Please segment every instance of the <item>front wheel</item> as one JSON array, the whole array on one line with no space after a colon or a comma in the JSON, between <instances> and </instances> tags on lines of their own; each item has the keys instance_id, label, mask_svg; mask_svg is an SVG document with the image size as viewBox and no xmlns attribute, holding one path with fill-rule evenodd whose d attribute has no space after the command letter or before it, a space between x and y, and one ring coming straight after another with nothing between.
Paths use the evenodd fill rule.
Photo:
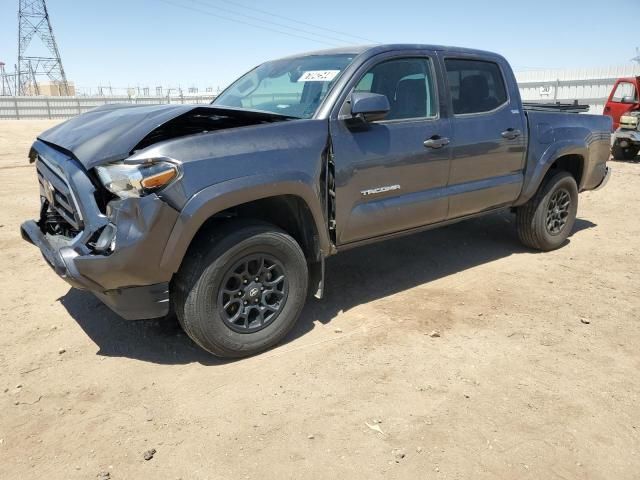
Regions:
<instances>
[{"instance_id":1,"label":"front wheel","mask_svg":"<svg viewBox=\"0 0 640 480\"><path fill-rule=\"evenodd\" d=\"M631 146L623 147L617 142L612 146L612 155L614 159L619 160L633 160L639 152L640 148L635 146Z\"/></svg>"},{"instance_id":2,"label":"front wheel","mask_svg":"<svg viewBox=\"0 0 640 480\"><path fill-rule=\"evenodd\" d=\"M578 201L578 190L576 182L572 175L565 171L560 171L546 178L537 193L527 203L517 209L516 216L516 221L519 238L524 245L538 250L547 251L556 249L563 245L573 229L576 220Z\"/></svg>"},{"instance_id":3,"label":"front wheel","mask_svg":"<svg viewBox=\"0 0 640 480\"><path fill-rule=\"evenodd\" d=\"M209 235L204 235L192 247L174 282L175 292L174 301L179 322L188 336L204 349L217 356L227 358L237 358L255 354L274 345L288 333L298 319L306 299L308 276L306 260L301 248L291 236L276 227L262 223L243 223L225 225Z\"/></svg>"}]
</instances>

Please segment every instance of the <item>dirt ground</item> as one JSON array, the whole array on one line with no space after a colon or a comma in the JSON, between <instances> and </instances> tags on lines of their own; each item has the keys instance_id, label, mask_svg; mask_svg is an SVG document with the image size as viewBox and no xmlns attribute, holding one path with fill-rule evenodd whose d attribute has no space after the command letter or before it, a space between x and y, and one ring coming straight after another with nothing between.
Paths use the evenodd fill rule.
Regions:
<instances>
[{"instance_id":1,"label":"dirt ground","mask_svg":"<svg viewBox=\"0 0 640 480\"><path fill-rule=\"evenodd\" d=\"M103 471L113 479L370 479L374 478L481 479L639 479L640 471L640 163L613 162L614 174L606 189L581 195L576 231L563 249L550 253L533 253L518 245L512 215L500 214L344 253L328 261L326 299L308 304L295 331L278 348L249 359L223 363L198 350L172 322L124 322L91 295L72 289L52 272L35 248L20 239L19 223L37 216L39 202L34 168L25 159L31 140L52 122L0 122L0 311L0 479L95 479ZM155 448L155 456L146 462L143 453Z\"/></svg>"}]
</instances>

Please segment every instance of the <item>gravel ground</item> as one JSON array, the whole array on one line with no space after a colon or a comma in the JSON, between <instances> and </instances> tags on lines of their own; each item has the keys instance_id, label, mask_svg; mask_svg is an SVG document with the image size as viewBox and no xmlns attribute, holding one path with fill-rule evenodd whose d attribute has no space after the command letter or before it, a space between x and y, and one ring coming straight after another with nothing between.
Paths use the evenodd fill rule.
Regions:
<instances>
[{"instance_id":1,"label":"gravel ground","mask_svg":"<svg viewBox=\"0 0 640 480\"><path fill-rule=\"evenodd\" d=\"M53 122L0 121L0 171L4 186L0 192L0 318L4 329L0 341L0 479L258 479L313 478L554 479L638 479L640 474L640 253L640 163L613 162L614 174L606 189L581 195L576 231L562 250L536 254L518 245L512 215L499 214L343 253L328 262L326 299L308 304L295 331L278 348L249 359L223 363L198 350L173 322L126 322L113 314L89 293L73 290L50 270L36 249L19 239L19 222L37 216L39 202L34 168L27 165L26 154L33 137Z\"/></svg>"}]
</instances>

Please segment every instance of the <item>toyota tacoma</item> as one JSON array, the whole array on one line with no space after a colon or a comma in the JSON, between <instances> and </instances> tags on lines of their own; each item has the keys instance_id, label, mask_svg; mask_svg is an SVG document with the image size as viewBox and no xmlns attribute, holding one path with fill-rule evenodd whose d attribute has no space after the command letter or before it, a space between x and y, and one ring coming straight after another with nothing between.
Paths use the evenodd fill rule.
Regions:
<instances>
[{"instance_id":1,"label":"toyota tacoma","mask_svg":"<svg viewBox=\"0 0 640 480\"><path fill-rule=\"evenodd\" d=\"M273 346L287 334L300 315L309 292L322 297L325 258L349 248L452 223L507 208L515 213L519 239L530 248L548 252L563 245L575 224L579 192L601 188L609 177L610 117L575 113L549 105L523 105L512 69L501 55L477 50L414 44L347 48L310 53L266 62L235 81L209 105L102 106L41 133L28 155L36 167L41 199L39 218L22 224L22 237L37 246L53 269L72 286L90 291L125 319L158 318L174 312L186 333L201 347L222 358L252 355Z\"/></svg>"}]
</instances>

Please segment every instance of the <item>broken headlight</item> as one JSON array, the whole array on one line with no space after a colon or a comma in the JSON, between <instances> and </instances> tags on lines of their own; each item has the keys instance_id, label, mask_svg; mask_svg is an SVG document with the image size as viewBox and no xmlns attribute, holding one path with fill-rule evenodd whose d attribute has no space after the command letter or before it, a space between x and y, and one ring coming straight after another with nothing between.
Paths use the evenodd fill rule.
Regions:
<instances>
[{"instance_id":1,"label":"broken headlight","mask_svg":"<svg viewBox=\"0 0 640 480\"><path fill-rule=\"evenodd\" d=\"M164 159L151 159L140 162L132 163L119 162L96 167L96 172L100 180L106 189L121 198L140 197L162 189L177 179L180 173L180 168L178 164Z\"/></svg>"}]
</instances>

